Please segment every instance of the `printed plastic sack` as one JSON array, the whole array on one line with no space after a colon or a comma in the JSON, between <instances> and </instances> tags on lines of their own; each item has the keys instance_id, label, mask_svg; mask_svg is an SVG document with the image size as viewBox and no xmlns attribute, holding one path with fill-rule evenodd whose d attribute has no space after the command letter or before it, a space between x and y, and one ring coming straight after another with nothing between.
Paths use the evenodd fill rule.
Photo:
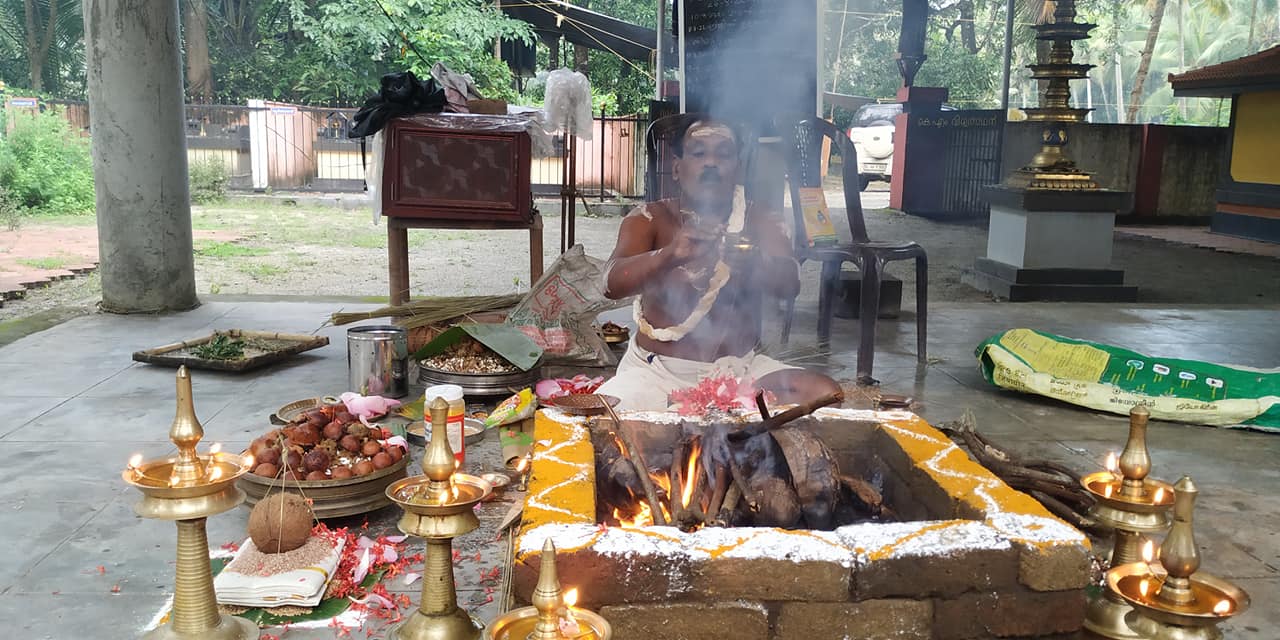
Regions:
<instances>
[{"instance_id":1,"label":"printed plastic sack","mask_svg":"<svg viewBox=\"0 0 1280 640\"><path fill-rule=\"evenodd\" d=\"M598 313L629 304L627 300L616 301L605 298L603 290L603 262L586 255L582 245L575 245L560 257L534 285L531 291L508 315L507 322L519 328L543 349L546 363L592 366L611 366L617 363L616 357L592 325Z\"/></svg>"},{"instance_id":2,"label":"printed plastic sack","mask_svg":"<svg viewBox=\"0 0 1280 640\"><path fill-rule=\"evenodd\" d=\"M1137 404L1146 404L1153 418L1214 426L1242 426L1265 431L1280 431L1280 370L1263 370L1146 355L1114 346L1067 338L1023 328L1006 331L981 342L976 351L985 379L1000 387L1046 396L1080 406L1125 415Z\"/></svg>"}]
</instances>

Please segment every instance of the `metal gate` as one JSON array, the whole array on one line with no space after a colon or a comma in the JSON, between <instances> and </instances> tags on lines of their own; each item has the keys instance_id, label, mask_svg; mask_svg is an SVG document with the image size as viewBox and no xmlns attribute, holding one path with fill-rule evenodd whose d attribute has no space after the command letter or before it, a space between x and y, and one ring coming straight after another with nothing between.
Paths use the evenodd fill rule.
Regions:
<instances>
[{"instance_id":1,"label":"metal gate","mask_svg":"<svg viewBox=\"0 0 1280 640\"><path fill-rule=\"evenodd\" d=\"M1000 142L1000 133L1003 123L1000 110L972 110L947 113L954 125L946 129L946 167L943 180L942 211L958 217L980 216L988 213L989 207L981 195L982 187L1000 182L1001 157Z\"/></svg>"},{"instance_id":2,"label":"metal gate","mask_svg":"<svg viewBox=\"0 0 1280 640\"><path fill-rule=\"evenodd\" d=\"M907 114L907 149L894 152L904 152L902 210L913 215L948 218L985 216L989 209L981 193L982 187L1000 182L1000 134L1005 120L1000 110L971 110L959 111L921 110Z\"/></svg>"}]
</instances>

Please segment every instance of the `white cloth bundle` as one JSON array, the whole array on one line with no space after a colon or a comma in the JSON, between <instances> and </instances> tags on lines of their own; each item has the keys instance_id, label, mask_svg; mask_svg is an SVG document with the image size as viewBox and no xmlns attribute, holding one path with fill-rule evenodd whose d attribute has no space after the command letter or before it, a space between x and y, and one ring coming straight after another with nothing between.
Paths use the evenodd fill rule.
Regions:
<instances>
[{"instance_id":1,"label":"white cloth bundle","mask_svg":"<svg viewBox=\"0 0 1280 640\"><path fill-rule=\"evenodd\" d=\"M222 604L239 606L268 608L288 605L306 607L313 607L319 604L339 563L345 540L339 537L335 541L332 551L321 560L310 565L287 569L271 575L260 575L253 568L246 565L250 556L261 557L250 538L245 541L234 559L215 577L214 584L217 601ZM309 544L316 540L328 540L325 538L311 538ZM300 549L280 555L297 553Z\"/></svg>"}]
</instances>

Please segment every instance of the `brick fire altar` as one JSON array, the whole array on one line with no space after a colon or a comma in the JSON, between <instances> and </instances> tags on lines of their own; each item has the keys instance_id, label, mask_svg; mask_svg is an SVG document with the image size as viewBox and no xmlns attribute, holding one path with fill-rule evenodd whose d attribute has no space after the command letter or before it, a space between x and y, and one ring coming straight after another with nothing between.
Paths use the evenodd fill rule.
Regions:
<instances>
[{"instance_id":1,"label":"brick fire altar","mask_svg":"<svg viewBox=\"0 0 1280 640\"><path fill-rule=\"evenodd\" d=\"M754 528L705 528L686 533L674 527L621 527L598 524L592 421L545 410L537 415L528 498L516 547L514 575L517 597L527 601L536 580L543 542L550 536L558 548L560 573L564 586L579 588L581 605L597 610L612 623L618 640L677 638L805 639L843 637L936 640L1035 637L1074 632L1082 626L1090 564L1089 539L1053 516L1031 497L1011 489L927 423L912 413L825 409L792 424L823 439L843 470L871 474L901 521L851 524L831 531ZM673 426L681 419L674 414L632 413L621 418Z\"/></svg>"}]
</instances>

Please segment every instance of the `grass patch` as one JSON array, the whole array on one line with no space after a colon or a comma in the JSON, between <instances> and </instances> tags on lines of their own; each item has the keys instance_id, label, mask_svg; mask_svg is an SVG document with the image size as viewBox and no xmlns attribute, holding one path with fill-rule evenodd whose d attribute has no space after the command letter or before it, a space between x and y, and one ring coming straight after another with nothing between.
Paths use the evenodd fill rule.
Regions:
<instances>
[{"instance_id":1,"label":"grass patch","mask_svg":"<svg viewBox=\"0 0 1280 640\"><path fill-rule=\"evenodd\" d=\"M386 248L387 238L385 234L364 234L353 237L350 242L350 246L371 249Z\"/></svg>"},{"instance_id":2,"label":"grass patch","mask_svg":"<svg viewBox=\"0 0 1280 640\"><path fill-rule=\"evenodd\" d=\"M268 255L272 252L269 248L240 245L230 242L212 241L196 241L194 252L197 256L221 258L261 256Z\"/></svg>"},{"instance_id":3,"label":"grass patch","mask_svg":"<svg viewBox=\"0 0 1280 640\"><path fill-rule=\"evenodd\" d=\"M21 265L36 269L49 270L61 269L68 264L68 259L57 257L43 257L41 258L30 258L18 259L17 262Z\"/></svg>"},{"instance_id":4,"label":"grass patch","mask_svg":"<svg viewBox=\"0 0 1280 640\"><path fill-rule=\"evenodd\" d=\"M284 273L285 269L274 265L258 263L247 263L237 267L238 270L256 280L264 280Z\"/></svg>"}]
</instances>

